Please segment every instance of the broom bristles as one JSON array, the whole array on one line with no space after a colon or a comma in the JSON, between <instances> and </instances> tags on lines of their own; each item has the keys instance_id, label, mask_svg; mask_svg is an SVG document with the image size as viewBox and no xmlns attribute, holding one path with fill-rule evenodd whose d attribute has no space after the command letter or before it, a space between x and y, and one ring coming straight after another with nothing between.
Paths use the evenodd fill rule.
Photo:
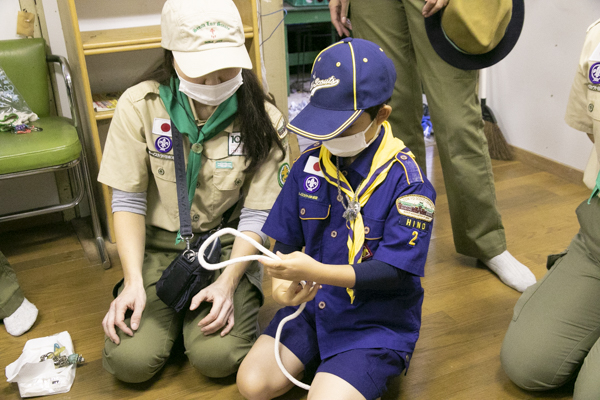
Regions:
<instances>
[{"instance_id":1,"label":"broom bristles","mask_svg":"<svg viewBox=\"0 0 600 400\"><path fill-rule=\"evenodd\" d=\"M490 157L493 159L508 161L515 159L511 148L504 137L498 125L490 121L484 120L484 132L487 139Z\"/></svg>"}]
</instances>

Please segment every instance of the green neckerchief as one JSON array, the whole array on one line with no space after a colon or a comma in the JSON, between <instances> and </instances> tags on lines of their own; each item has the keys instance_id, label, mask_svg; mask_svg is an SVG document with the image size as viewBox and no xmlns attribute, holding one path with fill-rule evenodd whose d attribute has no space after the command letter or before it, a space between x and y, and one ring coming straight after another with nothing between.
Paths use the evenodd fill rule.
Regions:
<instances>
[{"instance_id":1,"label":"green neckerchief","mask_svg":"<svg viewBox=\"0 0 600 400\"><path fill-rule=\"evenodd\" d=\"M179 91L179 79L176 77L171 77L170 86L162 85L159 88L160 96L172 121L180 132L188 137L191 147L188 159L187 172L187 177L188 195L190 206L192 205L199 173L201 166L201 153L203 148L202 144L210 139L230 125L236 117L238 106L237 97L235 93L222 103L221 103L203 126L199 129L194 120L190 104L187 95Z\"/></svg>"},{"instance_id":2,"label":"green neckerchief","mask_svg":"<svg viewBox=\"0 0 600 400\"><path fill-rule=\"evenodd\" d=\"M201 166L201 153L203 148L202 143L210 139L222 131L233 122L236 117L238 105L237 98L235 93L219 105L204 125L199 129L195 122L188 97L184 93L179 91L179 78L172 76L169 86L164 85L160 85L159 90L160 96L172 122L182 134L187 136L191 146L189 155L186 175L187 181L189 203L191 207L195 193L199 173ZM178 244L181 240L180 232L178 232L176 242Z\"/></svg>"},{"instance_id":3,"label":"green neckerchief","mask_svg":"<svg viewBox=\"0 0 600 400\"><path fill-rule=\"evenodd\" d=\"M600 173L599 173L596 180L596 184L589 199L588 200L588 204L590 204L593 197L600 193Z\"/></svg>"}]
</instances>

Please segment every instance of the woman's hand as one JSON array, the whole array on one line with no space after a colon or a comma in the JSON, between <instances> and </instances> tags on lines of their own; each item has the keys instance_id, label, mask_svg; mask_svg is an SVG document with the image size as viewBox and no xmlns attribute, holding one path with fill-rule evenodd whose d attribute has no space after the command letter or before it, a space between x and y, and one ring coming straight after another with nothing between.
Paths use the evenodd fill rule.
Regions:
<instances>
[{"instance_id":1,"label":"woman's hand","mask_svg":"<svg viewBox=\"0 0 600 400\"><path fill-rule=\"evenodd\" d=\"M130 336L134 335L133 331L137 330L139 326L142 314L146 304L146 294L142 283L138 284L126 285L120 294L111 302L109 310L104 318L102 323L105 333L114 344L119 344L120 340L115 328L115 326L122 330L126 334ZM130 320L131 329L124 321L127 309L133 310L133 314Z\"/></svg>"},{"instance_id":2,"label":"woman's hand","mask_svg":"<svg viewBox=\"0 0 600 400\"><path fill-rule=\"evenodd\" d=\"M313 300L321 286L317 283L314 284L310 282L303 284L297 280L292 282L282 282L273 292L273 299L278 303L287 306L294 306Z\"/></svg>"},{"instance_id":3,"label":"woman's hand","mask_svg":"<svg viewBox=\"0 0 600 400\"><path fill-rule=\"evenodd\" d=\"M222 274L216 281L202 290L196 295L192 299L190 310L196 310L203 301L214 303L208 315L201 320L198 324L204 335L210 335L222 328L221 337L225 336L230 332L234 325L234 308L233 297L236 287L231 282L227 282Z\"/></svg>"},{"instance_id":4,"label":"woman's hand","mask_svg":"<svg viewBox=\"0 0 600 400\"><path fill-rule=\"evenodd\" d=\"M314 281L318 280L317 275L319 270L323 269L323 265L304 253L298 251L288 254L276 253L282 260L276 260L265 257L260 260L264 266L267 273L274 278L290 281Z\"/></svg>"}]
</instances>

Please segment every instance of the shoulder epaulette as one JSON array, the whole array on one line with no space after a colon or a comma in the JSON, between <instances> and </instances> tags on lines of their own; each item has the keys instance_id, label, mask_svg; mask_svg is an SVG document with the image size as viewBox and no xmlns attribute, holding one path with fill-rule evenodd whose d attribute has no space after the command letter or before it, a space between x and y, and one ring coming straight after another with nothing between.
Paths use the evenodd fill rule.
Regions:
<instances>
[{"instance_id":1,"label":"shoulder epaulette","mask_svg":"<svg viewBox=\"0 0 600 400\"><path fill-rule=\"evenodd\" d=\"M588 32L595 26L600 23L600 19L598 19L598 20L591 24L588 28L586 32Z\"/></svg>"},{"instance_id":2,"label":"shoulder epaulette","mask_svg":"<svg viewBox=\"0 0 600 400\"><path fill-rule=\"evenodd\" d=\"M303 155L307 153L317 149L321 147L322 143L320 142L316 142L312 144L303 151L300 154L294 161L294 163Z\"/></svg>"},{"instance_id":3,"label":"shoulder epaulette","mask_svg":"<svg viewBox=\"0 0 600 400\"><path fill-rule=\"evenodd\" d=\"M405 171L405 176L409 185L413 183L420 182L424 182L424 181L420 167L418 165L411 155L401 150L396 156L396 158L403 167Z\"/></svg>"}]
</instances>

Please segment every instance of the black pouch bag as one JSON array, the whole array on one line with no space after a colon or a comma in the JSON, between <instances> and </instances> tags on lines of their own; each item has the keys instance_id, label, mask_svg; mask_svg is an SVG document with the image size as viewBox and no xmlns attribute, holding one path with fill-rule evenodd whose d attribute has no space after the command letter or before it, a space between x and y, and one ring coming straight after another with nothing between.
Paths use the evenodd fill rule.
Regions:
<instances>
[{"instance_id":1,"label":"black pouch bag","mask_svg":"<svg viewBox=\"0 0 600 400\"><path fill-rule=\"evenodd\" d=\"M198 252L199 248L202 244L212 233L212 231L200 236L196 242L190 247L191 250L185 250L175 258L163 273L156 285L156 291L159 298L168 306L172 308L177 312L189 307L192 298L201 290L210 284L214 276L214 271L208 270L202 267L199 263L198 256L200 256ZM220 262L221 248L220 242L217 238L206 250L204 256L206 261L211 264Z\"/></svg>"}]
</instances>

